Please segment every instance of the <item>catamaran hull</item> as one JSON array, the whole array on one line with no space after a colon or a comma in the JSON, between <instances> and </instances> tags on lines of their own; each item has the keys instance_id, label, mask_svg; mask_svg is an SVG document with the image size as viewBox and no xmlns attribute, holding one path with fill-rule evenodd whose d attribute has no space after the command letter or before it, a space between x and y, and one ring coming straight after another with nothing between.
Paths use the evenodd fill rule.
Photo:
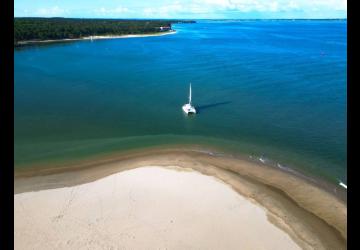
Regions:
<instances>
[{"instance_id":1,"label":"catamaran hull","mask_svg":"<svg viewBox=\"0 0 360 250\"><path fill-rule=\"evenodd\" d=\"M190 114L196 114L196 112L195 108L191 107L190 108L186 105L185 104L182 108L185 113L189 115Z\"/></svg>"}]
</instances>

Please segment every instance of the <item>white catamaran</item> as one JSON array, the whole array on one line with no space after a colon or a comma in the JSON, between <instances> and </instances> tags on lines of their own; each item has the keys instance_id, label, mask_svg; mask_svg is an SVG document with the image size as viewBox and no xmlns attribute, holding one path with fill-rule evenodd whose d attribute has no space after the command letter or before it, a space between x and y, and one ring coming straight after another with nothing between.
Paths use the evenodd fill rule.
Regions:
<instances>
[{"instance_id":1,"label":"white catamaran","mask_svg":"<svg viewBox=\"0 0 360 250\"><path fill-rule=\"evenodd\" d=\"M195 114L196 112L196 110L194 106L192 106L191 101L192 92L191 91L191 82L190 84L190 88L189 99L189 103L183 105L182 107L183 111L187 114Z\"/></svg>"}]
</instances>

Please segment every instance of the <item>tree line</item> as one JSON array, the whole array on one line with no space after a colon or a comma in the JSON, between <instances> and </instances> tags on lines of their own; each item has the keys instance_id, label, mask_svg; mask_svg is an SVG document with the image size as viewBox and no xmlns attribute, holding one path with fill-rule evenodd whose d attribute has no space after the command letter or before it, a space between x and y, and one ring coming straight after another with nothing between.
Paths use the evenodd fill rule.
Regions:
<instances>
[{"instance_id":1,"label":"tree line","mask_svg":"<svg viewBox=\"0 0 360 250\"><path fill-rule=\"evenodd\" d=\"M161 27L168 27L171 29L171 23L189 22L191 23L195 21L179 20L136 20L114 19L89 19L67 18L14 18L14 44L17 45L19 41L38 40L66 39L79 38L88 36L107 35L117 35L140 34L144 34L162 32Z\"/></svg>"}]
</instances>

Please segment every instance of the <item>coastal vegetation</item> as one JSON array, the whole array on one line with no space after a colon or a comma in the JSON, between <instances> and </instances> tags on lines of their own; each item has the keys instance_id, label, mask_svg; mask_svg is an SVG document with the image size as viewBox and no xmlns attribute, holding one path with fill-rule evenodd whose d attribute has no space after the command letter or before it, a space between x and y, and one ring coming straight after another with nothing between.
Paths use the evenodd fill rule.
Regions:
<instances>
[{"instance_id":1,"label":"coastal vegetation","mask_svg":"<svg viewBox=\"0 0 360 250\"><path fill-rule=\"evenodd\" d=\"M15 47L19 42L32 40L33 41L65 39L73 39L91 36L120 35L141 34L146 34L162 32L171 30L171 23L195 22L194 21L182 20L136 20L114 19L90 19L68 18L14 18L14 43Z\"/></svg>"}]
</instances>

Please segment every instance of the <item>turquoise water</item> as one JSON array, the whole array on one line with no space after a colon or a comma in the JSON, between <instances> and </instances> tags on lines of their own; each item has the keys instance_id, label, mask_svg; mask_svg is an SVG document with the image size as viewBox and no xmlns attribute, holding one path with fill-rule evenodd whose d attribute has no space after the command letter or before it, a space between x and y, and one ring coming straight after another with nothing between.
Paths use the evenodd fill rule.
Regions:
<instances>
[{"instance_id":1,"label":"turquoise water","mask_svg":"<svg viewBox=\"0 0 360 250\"><path fill-rule=\"evenodd\" d=\"M339 178L346 181L346 71L347 67L346 46L346 21L200 21L195 24L175 24L176 34L154 37L70 42L28 47L15 50L15 168L22 168L35 163L69 160L104 153L149 146L190 143L215 146L235 154L262 156L288 166L300 169L312 175L323 177L334 181ZM196 116L186 117L180 107L187 101L189 82L192 82L194 106L199 110Z\"/></svg>"}]
</instances>

